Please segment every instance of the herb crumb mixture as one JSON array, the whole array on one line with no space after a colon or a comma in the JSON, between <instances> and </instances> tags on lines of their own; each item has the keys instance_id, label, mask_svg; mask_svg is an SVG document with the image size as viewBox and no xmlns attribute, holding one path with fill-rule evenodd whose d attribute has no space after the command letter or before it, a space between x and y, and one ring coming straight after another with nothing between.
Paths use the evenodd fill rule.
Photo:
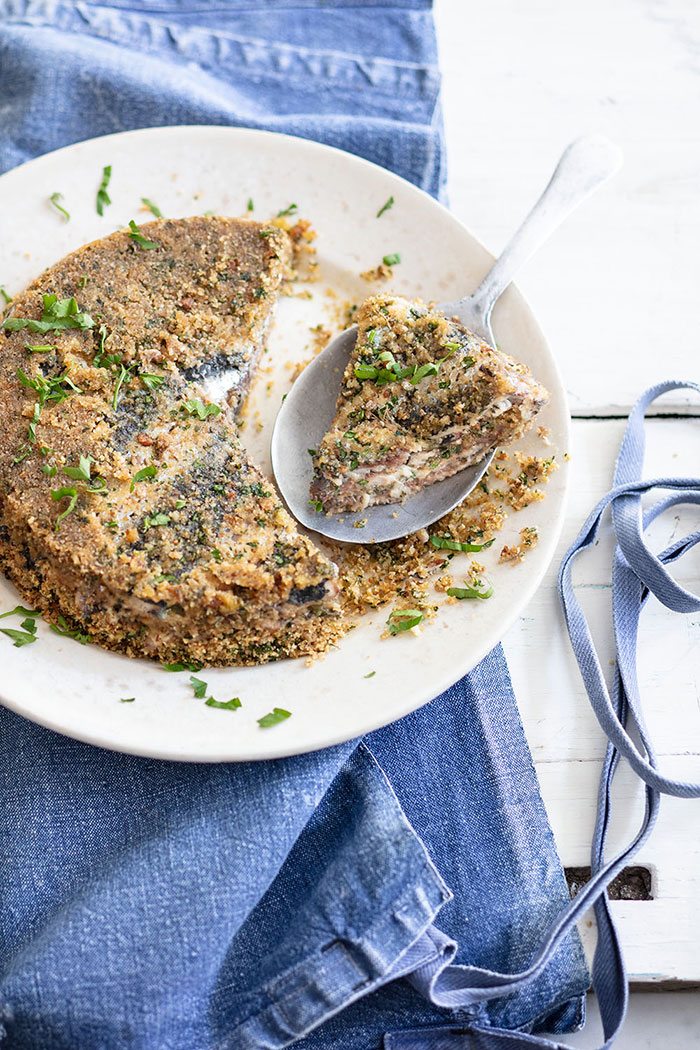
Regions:
<instances>
[{"instance_id":1,"label":"herb crumb mixture","mask_svg":"<svg viewBox=\"0 0 700 1050\"><path fill-rule=\"evenodd\" d=\"M32 607L67 630L85 632L97 643L135 656L213 664L255 663L322 650L340 633L335 566L298 531L268 482L248 459L237 438L236 417L261 354L274 302L290 262L290 239L281 229L247 220L194 218L151 222L89 244L46 271L9 306L0 333L1 434L0 439L0 566ZM209 402L203 383L221 374L231 387L225 403Z\"/></svg>"},{"instance_id":2,"label":"herb crumb mixture","mask_svg":"<svg viewBox=\"0 0 700 1050\"><path fill-rule=\"evenodd\" d=\"M345 372L333 424L314 454L314 477L310 495L328 513L359 510L371 505L399 502L423 488L481 460L489 452L520 437L550 396L523 365L489 346L457 322L422 304L390 295L377 295L365 301L357 311L358 339Z\"/></svg>"}]
</instances>

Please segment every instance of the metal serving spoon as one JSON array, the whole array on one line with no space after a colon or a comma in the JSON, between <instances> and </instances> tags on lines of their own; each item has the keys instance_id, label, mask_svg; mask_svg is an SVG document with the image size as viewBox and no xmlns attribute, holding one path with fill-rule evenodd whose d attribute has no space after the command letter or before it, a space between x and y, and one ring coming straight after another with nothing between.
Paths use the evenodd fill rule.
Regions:
<instances>
[{"instance_id":1,"label":"metal serving spoon","mask_svg":"<svg viewBox=\"0 0 700 1050\"><path fill-rule=\"evenodd\" d=\"M461 502L481 479L494 454L446 479L428 486L404 502L368 507L361 512L327 516L308 503L313 470L309 448L316 448L332 423L342 377L356 340L355 326L338 335L305 369L293 385L278 414L271 440L271 459L277 485L291 513L303 525L334 540L365 544L397 539L435 522ZM512 280L518 268L537 250L573 209L618 170L623 160L620 148L601 135L578 138L567 147L542 195L476 290L458 301L440 304L439 310L450 316L456 315L462 324L490 344L496 345L489 318L495 302ZM361 529L354 525L365 518L367 524Z\"/></svg>"}]
</instances>

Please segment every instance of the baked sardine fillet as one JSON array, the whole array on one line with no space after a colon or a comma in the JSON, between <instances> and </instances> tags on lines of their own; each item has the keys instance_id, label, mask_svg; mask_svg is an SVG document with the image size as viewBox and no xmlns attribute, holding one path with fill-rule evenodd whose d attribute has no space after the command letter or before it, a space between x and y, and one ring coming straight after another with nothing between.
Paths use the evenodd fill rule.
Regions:
<instances>
[{"instance_id":1,"label":"baked sardine fillet","mask_svg":"<svg viewBox=\"0 0 700 1050\"><path fill-rule=\"evenodd\" d=\"M232 218L161 220L89 244L46 271L13 302L0 330L0 566L28 603L64 629L83 633L104 647L168 662L189 661L219 665L259 662L316 651L337 622L335 568L296 528L268 481L248 459L237 437L236 413L258 359L277 292L287 268L290 249L287 235L274 227ZM202 383L221 374L231 386L228 401L211 402Z\"/></svg>"},{"instance_id":2,"label":"baked sardine fillet","mask_svg":"<svg viewBox=\"0 0 700 1050\"><path fill-rule=\"evenodd\" d=\"M383 294L366 300L357 312L357 341L344 375L333 424L313 455L314 471L310 497L327 513L359 511L370 505L401 502L421 489L480 461L487 453L520 437L550 396L524 365L488 345L458 323L421 303Z\"/></svg>"}]
</instances>

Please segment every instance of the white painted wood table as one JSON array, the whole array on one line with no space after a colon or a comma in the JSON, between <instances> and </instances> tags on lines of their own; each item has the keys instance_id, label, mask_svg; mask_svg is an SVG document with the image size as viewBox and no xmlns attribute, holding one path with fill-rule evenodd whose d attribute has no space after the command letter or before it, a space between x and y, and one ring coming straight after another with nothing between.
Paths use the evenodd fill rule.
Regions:
<instances>
[{"instance_id":1,"label":"white painted wood table","mask_svg":"<svg viewBox=\"0 0 700 1050\"><path fill-rule=\"evenodd\" d=\"M586 4L509 0L436 0L450 175L451 210L495 253L501 248L543 186L565 144L576 135L599 130L620 144L627 158L622 172L579 210L526 267L519 282L562 365L573 413L572 492L559 554L567 548L593 505L608 488L628 409L645 388L665 378L700 378L700 9L697 0L587 0ZM569 644L555 589L557 560L532 603L506 637L505 649L553 829L565 866L587 866L604 738L591 711ZM700 801L664 798L657 828L635 862L651 869L653 900L615 902L631 981L669 988L700 984ZM641 672L648 716L665 772L700 781L700 616L672 615L652 600L642 619ZM700 398L670 395L657 405L648 428L648 475L697 474L700 461ZM595 550L579 559L575 580L606 660L613 658L609 610L610 528ZM618 779L611 849L628 841L642 818L642 792L624 767ZM682 996L681 1020L664 1027L666 1047L700 1047L697 1022L681 1038L679 1025L689 1009L700 1019L700 994ZM698 511L665 515L652 534L659 547L700 525ZM700 552L679 562L676 575L691 589L700 590ZM651 1046L653 1024L646 1015L645 1028L619 1045Z\"/></svg>"}]
</instances>

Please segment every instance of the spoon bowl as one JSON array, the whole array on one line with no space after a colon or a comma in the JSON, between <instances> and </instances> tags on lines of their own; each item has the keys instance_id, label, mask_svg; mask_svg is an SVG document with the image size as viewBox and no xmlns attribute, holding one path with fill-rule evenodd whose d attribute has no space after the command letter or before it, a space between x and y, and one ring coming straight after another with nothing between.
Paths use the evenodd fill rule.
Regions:
<instances>
[{"instance_id":1,"label":"spoon bowl","mask_svg":"<svg viewBox=\"0 0 700 1050\"><path fill-rule=\"evenodd\" d=\"M280 408L272 434L271 457L276 483L291 513L303 525L331 539L358 544L377 543L397 539L434 523L465 499L482 478L493 459L494 452L443 481L432 483L404 502L366 507L362 512L327 515L315 509L308 499L314 468L309 450L316 448L332 424L343 374L356 341L356 327L343 331L303 370ZM494 347L495 341L490 322L493 307L518 270L572 210L620 168L622 156L618 147L602 136L586 136L568 145L542 195L476 290L460 300L442 304L438 308Z\"/></svg>"}]
</instances>

